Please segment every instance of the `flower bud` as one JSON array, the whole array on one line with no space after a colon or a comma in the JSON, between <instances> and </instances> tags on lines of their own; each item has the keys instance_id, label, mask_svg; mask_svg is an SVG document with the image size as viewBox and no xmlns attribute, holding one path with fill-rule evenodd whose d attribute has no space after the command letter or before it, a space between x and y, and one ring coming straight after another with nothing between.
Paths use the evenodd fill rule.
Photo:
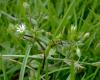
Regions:
<instances>
[{"instance_id":1,"label":"flower bud","mask_svg":"<svg viewBox=\"0 0 100 80\"><path fill-rule=\"evenodd\" d=\"M30 5L26 2L23 2L23 6L25 9L29 8Z\"/></svg>"},{"instance_id":2,"label":"flower bud","mask_svg":"<svg viewBox=\"0 0 100 80\"><path fill-rule=\"evenodd\" d=\"M90 33L88 32L84 34L84 38L85 38L89 37Z\"/></svg>"},{"instance_id":3,"label":"flower bud","mask_svg":"<svg viewBox=\"0 0 100 80\"><path fill-rule=\"evenodd\" d=\"M75 26L77 25L71 25L71 31L75 31L77 27Z\"/></svg>"},{"instance_id":4,"label":"flower bud","mask_svg":"<svg viewBox=\"0 0 100 80\"><path fill-rule=\"evenodd\" d=\"M79 48L77 46L76 53L79 58L81 57L81 52Z\"/></svg>"}]
</instances>

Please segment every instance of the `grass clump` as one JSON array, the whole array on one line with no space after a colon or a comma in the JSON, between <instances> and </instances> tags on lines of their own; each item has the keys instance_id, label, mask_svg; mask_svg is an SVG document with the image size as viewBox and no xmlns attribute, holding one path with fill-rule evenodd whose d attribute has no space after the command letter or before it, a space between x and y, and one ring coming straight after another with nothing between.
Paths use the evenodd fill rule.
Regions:
<instances>
[{"instance_id":1,"label":"grass clump","mask_svg":"<svg viewBox=\"0 0 100 80\"><path fill-rule=\"evenodd\" d=\"M99 6L100 8L99 0L47 0L1 0L0 3L0 80L99 80L100 78L100 46L100 15Z\"/></svg>"}]
</instances>

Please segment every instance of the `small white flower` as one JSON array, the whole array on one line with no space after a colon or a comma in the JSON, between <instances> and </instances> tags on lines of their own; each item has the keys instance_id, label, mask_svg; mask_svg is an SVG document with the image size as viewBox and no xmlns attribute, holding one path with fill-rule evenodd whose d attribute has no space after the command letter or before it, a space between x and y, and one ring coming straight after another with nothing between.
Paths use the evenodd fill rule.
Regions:
<instances>
[{"instance_id":1,"label":"small white flower","mask_svg":"<svg viewBox=\"0 0 100 80\"><path fill-rule=\"evenodd\" d=\"M19 26L18 28L17 26L17 32L22 33L25 31L25 24L21 23Z\"/></svg>"}]
</instances>

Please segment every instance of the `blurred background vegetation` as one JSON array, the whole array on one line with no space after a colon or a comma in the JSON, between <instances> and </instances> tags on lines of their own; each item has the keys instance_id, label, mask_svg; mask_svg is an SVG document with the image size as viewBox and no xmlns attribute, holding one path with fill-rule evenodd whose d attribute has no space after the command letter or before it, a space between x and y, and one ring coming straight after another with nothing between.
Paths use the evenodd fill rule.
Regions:
<instances>
[{"instance_id":1,"label":"blurred background vegetation","mask_svg":"<svg viewBox=\"0 0 100 80\"><path fill-rule=\"evenodd\" d=\"M0 0L0 80L53 80L99 80L100 78L100 1L98 0ZM32 44L32 47L29 53L31 53L27 56L30 57L26 60L27 65L24 65L25 69L26 70L22 69L24 71L24 77L20 75L21 73L21 68L22 68L21 63L23 65L25 60L24 57L28 54L27 51L28 50L27 46ZM17 28L15 27L20 27L21 23L25 24L26 29L24 33L21 33L17 32ZM34 58L31 57L35 55L36 57ZM43 55L47 57L40 56ZM19 78L19 77L23 77L24 78Z\"/></svg>"}]
</instances>

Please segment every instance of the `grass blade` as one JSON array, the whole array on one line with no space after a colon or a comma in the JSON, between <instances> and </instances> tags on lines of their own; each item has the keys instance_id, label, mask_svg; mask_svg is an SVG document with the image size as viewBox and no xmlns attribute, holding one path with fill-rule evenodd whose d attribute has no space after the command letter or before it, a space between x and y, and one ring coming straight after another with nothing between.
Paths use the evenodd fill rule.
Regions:
<instances>
[{"instance_id":1,"label":"grass blade","mask_svg":"<svg viewBox=\"0 0 100 80\"><path fill-rule=\"evenodd\" d=\"M20 73L19 80L24 80L24 75L27 62L30 51L32 47L32 45L28 45L26 51L25 56L23 60L23 64L22 64Z\"/></svg>"}]
</instances>

